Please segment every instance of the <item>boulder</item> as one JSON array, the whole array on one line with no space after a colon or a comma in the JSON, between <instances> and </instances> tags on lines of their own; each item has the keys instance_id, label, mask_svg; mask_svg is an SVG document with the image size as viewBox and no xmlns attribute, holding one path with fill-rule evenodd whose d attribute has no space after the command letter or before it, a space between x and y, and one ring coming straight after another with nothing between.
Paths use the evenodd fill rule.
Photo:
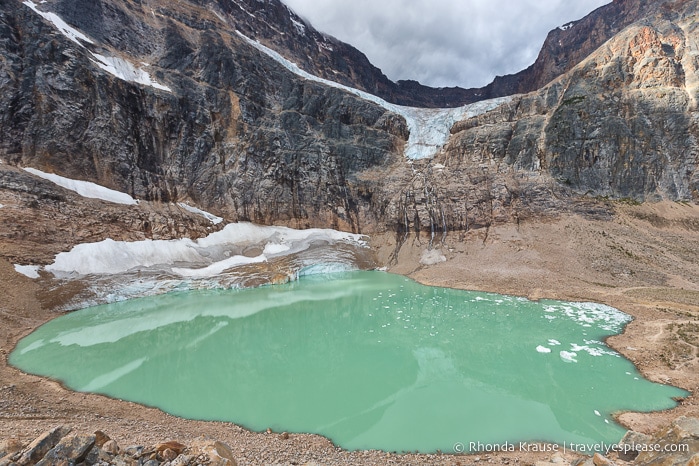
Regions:
<instances>
[{"instance_id":1,"label":"boulder","mask_svg":"<svg viewBox=\"0 0 699 466\"><path fill-rule=\"evenodd\" d=\"M699 451L699 419L690 417L683 416L675 420L669 428L662 431L653 436L649 444L655 446L661 446L660 451L656 448L651 451L642 451L636 459L634 464L641 466L648 466L652 465L663 466L684 466L693 461L695 464L699 460L696 456Z\"/></svg>"},{"instance_id":2,"label":"boulder","mask_svg":"<svg viewBox=\"0 0 699 466\"><path fill-rule=\"evenodd\" d=\"M36 439L24 449L19 457L16 461L16 464L20 466L29 466L34 465L39 461L53 448L58 444L60 440L68 434L71 430L71 428L64 426L59 426L44 433Z\"/></svg>"},{"instance_id":3,"label":"boulder","mask_svg":"<svg viewBox=\"0 0 699 466\"><path fill-rule=\"evenodd\" d=\"M65 437L38 462L36 466L58 466L64 464L66 461L72 464L82 463L95 444L95 435L77 435L75 436Z\"/></svg>"},{"instance_id":4,"label":"boulder","mask_svg":"<svg viewBox=\"0 0 699 466\"><path fill-rule=\"evenodd\" d=\"M108 440L107 442L102 445L101 450L109 454L114 455L118 454L119 452L119 447L116 441L112 440Z\"/></svg>"},{"instance_id":5,"label":"boulder","mask_svg":"<svg viewBox=\"0 0 699 466\"><path fill-rule=\"evenodd\" d=\"M94 432L95 438L95 444L98 448L102 448L103 445L111 439L108 435L103 432L99 430Z\"/></svg>"},{"instance_id":6,"label":"boulder","mask_svg":"<svg viewBox=\"0 0 699 466\"><path fill-rule=\"evenodd\" d=\"M593 462L595 466L613 466L614 462L613 464L609 459L598 453L593 454L592 462Z\"/></svg>"},{"instance_id":7,"label":"boulder","mask_svg":"<svg viewBox=\"0 0 699 466\"><path fill-rule=\"evenodd\" d=\"M620 449L618 453L618 458L624 461L632 461L636 459L642 446L650 444L652 438L645 434L633 431L628 431L619 443Z\"/></svg>"},{"instance_id":8,"label":"boulder","mask_svg":"<svg viewBox=\"0 0 699 466\"><path fill-rule=\"evenodd\" d=\"M229 446L219 441L206 441L196 445L195 448L204 453L210 458L210 466L237 466L237 463Z\"/></svg>"}]
</instances>

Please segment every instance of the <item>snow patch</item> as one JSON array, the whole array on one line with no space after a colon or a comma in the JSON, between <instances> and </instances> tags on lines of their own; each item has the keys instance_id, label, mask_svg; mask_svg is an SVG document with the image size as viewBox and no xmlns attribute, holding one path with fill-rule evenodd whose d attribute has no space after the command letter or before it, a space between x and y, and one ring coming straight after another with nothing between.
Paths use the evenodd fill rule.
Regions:
<instances>
[{"instance_id":1,"label":"snow patch","mask_svg":"<svg viewBox=\"0 0 699 466\"><path fill-rule=\"evenodd\" d=\"M367 246L361 235L348 233L327 229L296 230L284 227L273 227L259 226L248 223L237 223L228 225L222 230L195 241L190 239L168 240L146 240L133 242L117 241L110 239L95 243L86 243L75 246L71 251L58 254L53 263L44 268L57 276L100 274L109 275L155 267L181 276L198 278L213 277L228 269L239 265L265 261L274 257L296 253L307 249L315 242L333 243L342 242L352 243L361 246ZM252 258L239 255L228 256L232 250L238 250L247 246L266 244L265 251L261 254Z\"/></svg>"},{"instance_id":2,"label":"snow patch","mask_svg":"<svg viewBox=\"0 0 699 466\"><path fill-rule=\"evenodd\" d=\"M295 28L300 35L305 35L306 31L306 26L302 23L298 21L293 18L291 18L291 20Z\"/></svg>"},{"instance_id":3,"label":"snow patch","mask_svg":"<svg viewBox=\"0 0 699 466\"><path fill-rule=\"evenodd\" d=\"M84 34L78 30L70 26L57 15L54 13L48 12L44 12L38 9L35 3L29 0L23 2L23 4L27 6L39 15L51 23L65 36L72 41L81 46L84 46L80 41L87 42L85 43L93 44L94 42Z\"/></svg>"},{"instance_id":4,"label":"snow patch","mask_svg":"<svg viewBox=\"0 0 699 466\"><path fill-rule=\"evenodd\" d=\"M0 208L4 208L4 205L2 204L0 204Z\"/></svg>"},{"instance_id":5,"label":"snow patch","mask_svg":"<svg viewBox=\"0 0 699 466\"><path fill-rule=\"evenodd\" d=\"M458 121L485 113L498 107L512 100L511 96L487 100L457 108L433 109L408 107L392 104L372 94L313 75L303 70L296 64L285 58L277 52L246 36L237 30L238 35L251 45L272 58L293 73L305 79L343 90L364 99L372 102L388 110L401 116L405 119L410 132L404 155L409 159L420 159L433 157L444 145L448 140L452 126Z\"/></svg>"},{"instance_id":6,"label":"snow patch","mask_svg":"<svg viewBox=\"0 0 699 466\"><path fill-rule=\"evenodd\" d=\"M38 271L41 266L29 265L23 265L15 264L14 267L15 271L29 278L33 279L40 278Z\"/></svg>"},{"instance_id":7,"label":"snow patch","mask_svg":"<svg viewBox=\"0 0 699 466\"><path fill-rule=\"evenodd\" d=\"M551 353L552 350L551 349L541 345L540 345L535 349L540 353Z\"/></svg>"},{"instance_id":8,"label":"snow patch","mask_svg":"<svg viewBox=\"0 0 699 466\"><path fill-rule=\"evenodd\" d=\"M220 217L214 215L210 213L189 205L185 203L178 203L177 205L190 212L201 215L209 220L212 224L216 225L222 223L224 219Z\"/></svg>"},{"instance_id":9,"label":"snow patch","mask_svg":"<svg viewBox=\"0 0 699 466\"><path fill-rule=\"evenodd\" d=\"M171 92L172 89L153 80L147 72L137 67L130 62L121 58L115 57L108 57L95 53L91 53L96 60L92 60L98 67L118 78L125 81L138 83L162 90Z\"/></svg>"},{"instance_id":10,"label":"snow patch","mask_svg":"<svg viewBox=\"0 0 699 466\"><path fill-rule=\"evenodd\" d=\"M36 169L26 167L24 170L34 175L52 182L64 188L75 192L84 197L99 199L118 204L133 205L139 203L134 199L130 195L98 185L94 183L66 178L58 175L46 173Z\"/></svg>"},{"instance_id":11,"label":"snow patch","mask_svg":"<svg viewBox=\"0 0 699 466\"><path fill-rule=\"evenodd\" d=\"M566 31L572 28L575 24L574 22L569 22L571 23L568 23L559 27L560 30L565 31Z\"/></svg>"}]
</instances>

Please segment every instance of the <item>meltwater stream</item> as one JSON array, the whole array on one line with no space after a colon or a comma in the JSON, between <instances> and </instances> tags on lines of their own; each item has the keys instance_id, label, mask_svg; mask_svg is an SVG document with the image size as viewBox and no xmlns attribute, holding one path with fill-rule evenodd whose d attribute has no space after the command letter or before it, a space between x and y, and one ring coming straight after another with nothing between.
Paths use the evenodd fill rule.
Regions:
<instances>
[{"instance_id":1,"label":"meltwater stream","mask_svg":"<svg viewBox=\"0 0 699 466\"><path fill-rule=\"evenodd\" d=\"M251 429L319 433L348 449L381 449L391 451L451 451L454 444L477 442L485 444L539 440L557 443L617 443L625 431L612 420L612 413L624 410L648 411L674 407L673 397L687 395L683 390L643 380L632 364L601 342L607 336L620 332L630 316L609 307L591 303L531 302L521 298L424 286L403 277L380 272L352 272L327 276L308 276L287 284L240 290L179 292L89 308L54 319L21 341L9 361L25 371L61 380L71 389L100 393L153 406L186 418L231 421Z\"/></svg>"}]
</instances>

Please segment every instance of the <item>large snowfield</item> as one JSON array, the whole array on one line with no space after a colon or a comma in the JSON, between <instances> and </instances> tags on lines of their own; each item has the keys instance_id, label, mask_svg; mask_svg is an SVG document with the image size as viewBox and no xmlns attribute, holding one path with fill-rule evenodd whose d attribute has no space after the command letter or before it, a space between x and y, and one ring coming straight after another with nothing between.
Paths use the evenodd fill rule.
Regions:
<instances>
[{"instance_id":1,"label":"large snowfield","mask_svg":"<svg viewBox=\"0 0 699 466\"><path fill-rule=\"evenodd\" d=\"M100 242L79 244L70 251L58 254L52 264L45 266L45 270L59 276L100 274L105 275L142 270L154 267L164 271L169 271L183 277L212 277L231 267L248 263L263 262L276 257L293 254L306 249L313 243L331 243L344 242L361 246L365 244L362 235L347 233L329 229L314 229L298 230L285 227L260 226L249 223L236 223L228 225L222 230L195 241L187 238L174 240L146 240L133 242L117 241L109 239ZM239 251L253 244L263 251L251 258L241 254L231 255L231 251Z\"/></svg>"}]
</instances>

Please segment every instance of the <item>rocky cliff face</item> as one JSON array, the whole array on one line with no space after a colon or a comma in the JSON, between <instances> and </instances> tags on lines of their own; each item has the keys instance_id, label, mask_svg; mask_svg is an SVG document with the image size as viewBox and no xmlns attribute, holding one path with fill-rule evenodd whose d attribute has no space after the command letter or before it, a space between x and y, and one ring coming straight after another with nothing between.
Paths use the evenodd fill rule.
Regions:
<instances>
[{"instance_id":1,"label":"rocky cliff face","mask_svg":"<svg viewBox=\"0 0 699 466\"><path fill-rule=\"evenodd\" d=\"M464 230L572 209L592 215L605 215L591 203L575 201L581 195L644 199L696 200L699 196L696 98L697 69L696 28L697 1L649 2L642 0L617 1L564 31L552 32L527 87L554 80L536 91L521 95L488 113L456 123L446 146L435 158L407 163L402 153L410 132L403 117L349 92L301 78L259 50L238 34L250 34L299 58L299 63L322 75L380 93L386 90L364 79L371 75L343 45L318 33L275 0L202 1L50 0L38 5L7 0L0 4L0 39L3 44L0 71L0 160L96 182L143 199L167 202L189 201L230 221L245 220L302 227L319 226L355 231L424 231L436 237L446 231ZM411 95L420 96L419 86L404 82Z\"/></svg>"},{"instance_id":2,"label":"rocky cliff face","mask_svg":"<svg viewBox=\"0 0 699 466\"><path fill-rule=\"evenodd\" d=\"M50 16L43 16L15 0L2 3L3 60L0 64L0 151L5 162L42 168L73 178L86 179L149 200L173 201L186 199L229 218L264 223L281 222L300 227L321 224L360 231L362 214L372 216L364 199L372 193L354 182L359 171L384 166L398 158L408 132L402 119L382 108L335 89L302 80L246 43L207 7L183 2L178 9L167 3L64 1L43 3L40 8L56 13L79 31L58 28ZM70 40L82 31L87 38Z\"/></svg>"},{"instance_id":3,"label":"rocky cliff face","mask_svg":"<svg viewBox=\"0 0 699 466\"><path fill-rule=\"evenodd\" d=\"M664 0L616 0L599 8L580 20L571 22L549 32L535 63L518 73L497 78L480 92L485 98L531 92L540 89L563 74L569 71L606 42L628 26L644 18L667 11L682 2L675 2Z\"/></svg>"},{"instance_id":4,"label":"rocky cliff face","mask_svg":"<svg viewBox=\"0 0 699 466\"><path fill-rule=\"evenodd\" d=\"M594 204L595 198L629 199L632 203L660 199L694 201L699 200L697 84L697 2L677 2L673 7L630 25L571 70L538 91L516 97L509 103L489 113L459 122L452 129L452 137L444 149L431 161L413 165L414 173L403 182L400 198L392 198L388 208L398 230L418 230L436 233L482 227L504 222L516 222L527 217L571 209L593 216L604 215Z\"/></svg>"},{"instance_id":5,"label":"rocky cliff face","mask_svg":"<svg viewBox=\"0 0 699 466\"><path fill-rule=\"evenodd\" d=\"M696 2L690 8L666 12L663 17L637 22L616 36L568 73L539 91L518 98L509 108L482 118L459 123L451 131L456 134L445 154L464 163L480 148L481 162L501 165L524 171L549 173L555 180L579 193L597 196L626 197L638 200L652 199L690 200L699 196L697 165L697 85L696 32L693 23L696 12ZM479 144L485 137L491 144Z\"/></svg>"}]
</instances>

